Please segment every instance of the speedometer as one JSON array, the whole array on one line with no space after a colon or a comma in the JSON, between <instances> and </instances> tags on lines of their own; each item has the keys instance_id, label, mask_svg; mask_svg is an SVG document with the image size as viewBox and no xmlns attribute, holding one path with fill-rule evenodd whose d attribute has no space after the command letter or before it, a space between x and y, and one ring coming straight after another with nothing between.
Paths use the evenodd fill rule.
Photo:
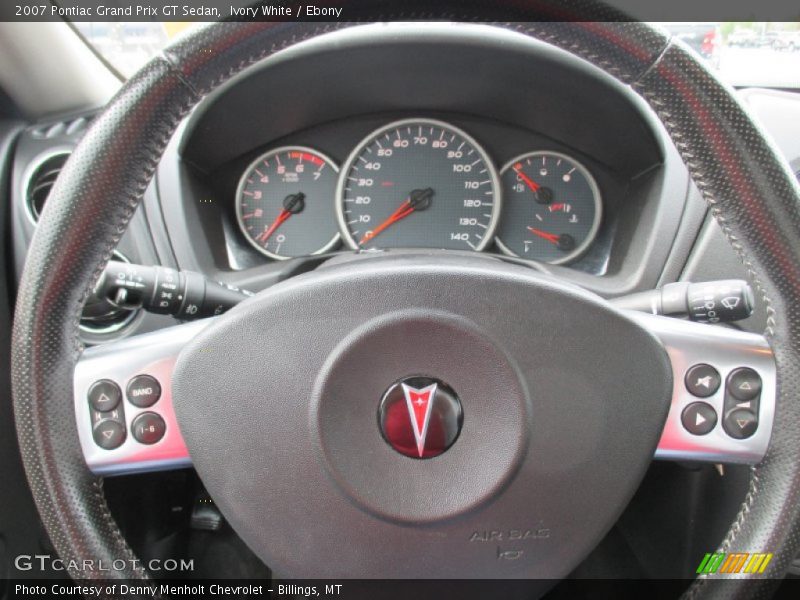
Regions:
<instances>
[{"instance_id":1,"label":"speedometer","mask_svg":"<svg viewBox=\"0 0 800 600\"><path fill-rule=\"evenodd\" d=\"M371 134L357 146L342 168L337 188L337 214L343 239L352 249L411 247L482 250L491 242L500 210L500 188L497 173L486 153L473 138L454 126L430 119L412 119L392 123Z\"/></svg>"}]
</instances>

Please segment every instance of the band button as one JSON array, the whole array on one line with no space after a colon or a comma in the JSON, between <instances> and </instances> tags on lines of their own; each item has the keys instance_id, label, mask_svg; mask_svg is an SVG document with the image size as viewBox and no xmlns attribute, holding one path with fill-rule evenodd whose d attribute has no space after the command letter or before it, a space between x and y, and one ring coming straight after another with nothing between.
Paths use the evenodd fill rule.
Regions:
<instances>
[{"instance_id":1,"label":"band button","mask_svg":"<svg viewBox=\"0 0 800 600\"><path fill-rule=\"evenodd\" d=\"M126 389L126 394L129 401L135 406L141 408L147 408L153 406L159 399L161 395L161 387L158 381L153 377L149 375L138 375L129 382Z\"/></svg>"}]
</instances>

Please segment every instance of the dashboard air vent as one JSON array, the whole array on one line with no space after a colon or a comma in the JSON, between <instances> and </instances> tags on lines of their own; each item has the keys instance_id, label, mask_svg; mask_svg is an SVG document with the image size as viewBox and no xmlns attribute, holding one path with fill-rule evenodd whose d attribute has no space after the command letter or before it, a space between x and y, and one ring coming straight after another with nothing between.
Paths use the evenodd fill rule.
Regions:
<instances>
[{"instance_id":1,"label":"dashboard air vent","mask_svg":"<svg viewBox=\"0 0 800 600\"><path fill-rule=\"evenodd\" d=\"M28 212L34 222L38 221L48 196L62 168L69 156L68 152L62 152L48 157L41 161L32 170L26 181L24 196Z\"/></svg>"},{"instance_id":2,"label":"dashboard air vent","mask_svg":"<svg viewBox=\"0 0 800 600\"><path fill-rule=\"evenodd\" d=\"M57 137L70 136L74 134L79 133L86 129L94 115L78 117L70 120L53 122L37 126L31 130L32 137L36 139L52 139Z\"/></svg>"}]
</instances>

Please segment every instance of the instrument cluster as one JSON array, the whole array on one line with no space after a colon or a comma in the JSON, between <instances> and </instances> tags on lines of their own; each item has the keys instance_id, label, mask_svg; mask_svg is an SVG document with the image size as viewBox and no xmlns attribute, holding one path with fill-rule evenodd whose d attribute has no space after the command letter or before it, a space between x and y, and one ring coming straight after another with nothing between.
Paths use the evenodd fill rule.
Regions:
<instances>
[{"instance_id":1,"label":"instrument cluster","mask_svg":"<svg viewBox=\"0 0 800 600\"><path fill-rule=\"evenodd\" d=\"M267 257L277 260L328 252L341 247L357 250L392 248L432 248L482 251L493 243L506 255L561 265L578 259L592 244L600 226L603 206L599 187L590 171L574 158L563 153L533 148L498 168L491 157L471 134L441 120L414 118L392 122L370 133L356 146L342 165L310 146L282 146L257 157L244 171L236 191L236 214L239 226L250 245Z\"/></svg>"}]
</instances>

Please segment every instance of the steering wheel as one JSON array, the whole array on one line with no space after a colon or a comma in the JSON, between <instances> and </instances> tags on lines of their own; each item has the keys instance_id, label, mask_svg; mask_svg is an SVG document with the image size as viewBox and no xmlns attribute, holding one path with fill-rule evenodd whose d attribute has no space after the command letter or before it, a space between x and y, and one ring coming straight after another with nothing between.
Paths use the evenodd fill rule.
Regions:
<instances>
[{"instance_id":1,"label":"steering wheel","mask_svg":"<svg viewBox=\"0 0 800 600\"><path fill-rule=\"evenodd\" d=\"M627 504L657 449L715 460L744 448L753 465L749 492L719 551L773 552L765 572L735 574L739 579L759 579L765 589L784 574L800 544L800 408L794 396L800 374L800 193L790 170L728 88L680 44L644 23L608 22L610 12L594 3L580 22L545 22L560 14L554 4L497 0L489 12L471 5L443 14L392 11L389 3L350 3L349 17L391 19L426 16L470 21L511 14L521 22L495 25L552 44L587 60L637 91L659 116L727 237L742 258L769 313L768 346L757 336L617 310L597 296L532 271L476 255L396 253L341 262L300 276L262 292L221 317L83 352L77 334L82 305L130 220L176 127L192 107L233 75L287 47L355 23L217 23L175 43L130 79L95 121L60 175L31 245L16 304L12 361L14 406L21 452L32 492L50 539L76 579L100 575L76 569L86 559L127 560L115 577L148 579L110 514L102 492L103 454L82 431L91 419L85 393L90 379L124 380L144 370L162 381L161 416L171 439L147 455L145 467L188 456L224 515L257 555L281 575L351 577L488 577L553 579L565 576L599 541ZM733 439L720 429L703 441L681 429L685 367L712 355L724 365L751 364L763 378L759 432L751 441ZM451 409L433 408L441 442L434 458L406 456L387 445L378 412L391 400L434 404L445 390ZM710 596L716 588L706 582L723 575L706 574L693 583L691 596ZM132 443L119 462L133 465L140 457ZM738 580L725 590L745 594Z\"/></svg>"}]
</instances>

